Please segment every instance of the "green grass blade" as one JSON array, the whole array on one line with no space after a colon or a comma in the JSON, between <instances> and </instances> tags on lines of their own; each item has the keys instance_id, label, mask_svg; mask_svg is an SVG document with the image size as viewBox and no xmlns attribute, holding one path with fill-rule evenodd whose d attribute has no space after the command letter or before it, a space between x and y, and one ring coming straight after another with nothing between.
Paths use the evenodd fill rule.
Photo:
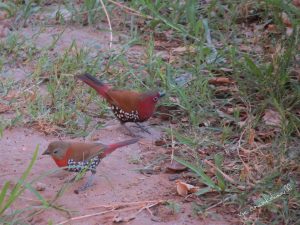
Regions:
<instances>
[{"instance_id":1,"label":"green grass blade","mask_svg":"<svg viewBox=\"0 0 300 225\"><path fill-rule=\"evenodd\" d=\"M226 188L226 185L225 180L222 174L217 170L216 171L216 176L218 181L218 185L221 189L223 192ZM221 170L221 168L223 160L223 156L220 154L216 154L214 157L215 164L217 168Z\"/></svg>"},{"instance_id":2,"label":"green grass blade","mask_svg":"<svg viewBox=\"0 0 300 225\"><path fill-rule=\"evenodd\" d=\"M245 58L245 61L247 66L251 73L253 73L255 76L260 77L262 76L261 70L257 67L255 63L247 56L243 57Z\"/></svg>"},{"instance_id":3,"label":"green grass blade","mask_svg":"<svg viewBox=\"0 0 300 225\"><path fill-rule=\"evenodd\" d=\"M212 188L211 187L207 187L205 188L201 188L197 193L196 191L195 195L199 196L207 193L212 191Z\"/></svg>"},{"instance_id":4,"label":"green grass blade","mask_svg":"<svg viewBox=\"0 0 300 225\"><path fill-rule=\"evenodd\" d=\"M29 190L40 200L43 205L43 206L48 207L49 207L49 204L41 194L32 187L30 183L26 183L25 186L25 187Z\"/></svg>"},{"instance_id":5,"label":"green grass blade","mask_svg":"<svg viewBox=\"0 0 300 225\"><path fill-rule=\"evenodd\" d=\"M8 208L25 189L20 187L22 184L28 176L37 158L39 147L39 145L38 144L35 150L34 154L31 161L29 165L23 174L18 182L13 189L8 200L4 206L0 211L0 215Z\"/></svg>"},{"instance_id":6,"label":"green grass blade","mask_svg":"<svg viewBox=\"0 0 300 225\"><path fill-rule=\"evenodd\" d=\"M0 211L1 209L1 208L3 204L7 191L9 187L10 183L8 180L4 185L1 191L0 196Z\"/></svg>"},{"instance_id":7,"label":"green grass blade","mask_svg":"<svg viewBox=\"0 0 300 225\"><path fill-rule=\"evenodd\" d=\"M184 136L180 134L180 133L170 129L166 129L166 130L169 134L173 134L176 139L182 144L183 144L187 145L191 147L195 147L196 144L194 139L187 137Z\"/></svg>"},{"instance_id":8,"label":"green grass blade","mask_svg":"<svg viewBox=\"0 0 300 225\"><path fill-rule=\"evenodd\" d=\"M197 167L184 160L179 158L175 156L174 155L174 159L178 162L192 170L194 172L200 177L202 182L208 186L218 191L221 191L220 187L216 185L210 177L206 175L202 167Z\"/></svg>"}]
</instances>

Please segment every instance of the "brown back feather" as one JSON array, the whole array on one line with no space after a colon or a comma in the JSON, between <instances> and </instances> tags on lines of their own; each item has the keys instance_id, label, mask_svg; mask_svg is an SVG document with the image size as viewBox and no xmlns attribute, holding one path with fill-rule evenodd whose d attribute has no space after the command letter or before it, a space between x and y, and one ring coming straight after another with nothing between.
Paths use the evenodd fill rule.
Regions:
<instances>
[{"instance_id":1,"label":"brown back feather","mask_svg":"<svg viewBox=\"0 0 300 225\"><path fill-rule=\"evenodd\" d=\"M128 90L114 90L110 89L112 90L108 90L107 95L107 101L112 105L114 105L120 108L124 111L129 113L138 109L138 105L140 100L141 94L137 92Z\"/></svg>"},{"instance_id":2,"label":"brown back feather","mask_svg":"<svg viewBox=\"0 0 300 225\"><path fill-rule=\"evenodd\" d=\"M100 143L72 143L70 146L68 153L68 157L74 159L75 161L79 161L88 160L92 158L97 155L100 155L107 147L107 146Z\"/></svg>"}]
</instances>

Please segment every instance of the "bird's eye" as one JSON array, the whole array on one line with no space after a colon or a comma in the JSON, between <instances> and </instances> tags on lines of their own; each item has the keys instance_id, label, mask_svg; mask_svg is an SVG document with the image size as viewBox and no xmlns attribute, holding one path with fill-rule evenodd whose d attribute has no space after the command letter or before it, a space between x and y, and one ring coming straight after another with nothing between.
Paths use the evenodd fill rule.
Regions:
<instances>
[{"instance_id":1,"label":"bird's eye","mask_svg":"<svg viewBox=\"0 0 300 225\"><path fill-rule=\"evenodd\" d=\"M154 97L153 100L155 102L157 102L158 101L158 97Z\"/></svg>"},{"instance_id":2,"label":"bird's eye","mask_svg":"<svg viewBox=\"0 0 300 225\"><path fill-rule=\"evenodd\" d=\"M56 151L55 149L53 153L55 154L59 153L58 152L57 148Z\"/></svg>"}]
</instances>

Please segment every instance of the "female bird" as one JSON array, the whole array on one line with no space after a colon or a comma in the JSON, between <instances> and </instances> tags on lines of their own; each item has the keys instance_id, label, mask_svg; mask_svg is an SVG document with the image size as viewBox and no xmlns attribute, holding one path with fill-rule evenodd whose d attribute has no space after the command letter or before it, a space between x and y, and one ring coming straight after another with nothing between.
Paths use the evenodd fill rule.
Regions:
<instances>
[{"instance_id":1,"label":"female bird","mask_svg":"<svg viewBox=\"0 0 300 225\"><path fill-rule=\"evenodd\" d=\"M94 176L96 172L96 169L100 162L103 158L110 154L118 148L132 144L136 143L140 139L136 138L134 139L128 140L120 142L113 144L107 145L99 143L83 143L69 142L59 141L51 142L48 147L42 155L50 155L57 165L59 167L64 167L65 170L72 172L76 172L80 173L84 170L89 170L92 174L89 178L86 184L82 186L79 190L83 191L92 185Z\"/></svg>"},{"instance_id":2,"label":"female bird","mask_svg":"<svg viewBox=\"0 0 300 225\"><path fill-rule=\"evenodd\" d=\"M139 122L143 122L149 119L153 114L155 110L155 107L159 99L166 94L163 92L150 92L140 93L135 91L129 90L118 90L110 88L109 86L96 79L96 78L87 73L83 74L76 77L90 86L97 91L97 93L105 99L110 105L113 112L123 126L127 122L134 122L143 130L149 133L145 128L138 124ZM132 134L132 133L126 126L125 128Z\"/></svg>"}]
</instances>

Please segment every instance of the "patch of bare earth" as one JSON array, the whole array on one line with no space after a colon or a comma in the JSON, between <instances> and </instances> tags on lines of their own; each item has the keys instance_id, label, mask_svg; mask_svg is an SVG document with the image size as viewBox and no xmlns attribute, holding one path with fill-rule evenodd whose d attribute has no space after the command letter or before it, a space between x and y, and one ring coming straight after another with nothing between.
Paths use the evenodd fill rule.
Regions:
<instances>
[{"instance_id":1,"label":"patch of bare earth","mask_svg":"<svg viewBox=\"0 0 300 225\"><path fill-rule=\"evenodd\" d=\"M208 219L201 220L193 215L189 203L184 203L184 199L176 195L175 182L168 179L168 174L161 172L149 175L149 174L144 175L135 170L140 168L144 165L130 163L131 159L138 155L142 156L152 154L163 154L165 150L152 144L155 138L149 135L147 138L142 139L139 143L122 148L112 154L103 160L99 166L97 172L94 185L86 191L75 195L74 190L85 183L89 174L86 174L84 178L70 186L63 195L56 203L71 211L71 215L52 209L43 212L31 220L30 223L35 224L45 224L51 219L55 224L67 220L71 217L93 214L108 210L108 208L98 206L104 205L108 206L112 205L157 200L168 200L177 202L181 204L181 208L179 213L174 213L164 205L159 205L149 209L151 213L146 209L137 215L138 208L132 211L126 211L127 205L121 213L112 212L97 216L93 216L67 223L70 224L110 224L118 218L124 218L130 216L134 217L130 224L217 224L231 224L225 221L224 217L218 217L218 222ZM49 142L57 139L53 137L44 135L33 130L22 128L15 128L11 130L6 130L4 136L0 141L1 150L0 185L2 186L4 181L10 181L15 184L28 164L33 154L36 145L39 144L40 146L38 159L29 177L33 178L57 167L50 157L40 155L47 146ZM53 174L45 177L39 181L45 185L46 189L40 193L47 199L52 199L63 185L65 181L71 178L73 174L63 171L58 171ZM94 134L100 139L102 143L111 143L131 138L123 134L122 130L116 125L98 131ZM14 204L15 209L22 209L37 204L38 200L28 191L18 200L18 204ZM150 130L156 137L160 133L154 129ZM70 141L85 141L82 139L74 139Z\"/></svg>"}]
</instances>

